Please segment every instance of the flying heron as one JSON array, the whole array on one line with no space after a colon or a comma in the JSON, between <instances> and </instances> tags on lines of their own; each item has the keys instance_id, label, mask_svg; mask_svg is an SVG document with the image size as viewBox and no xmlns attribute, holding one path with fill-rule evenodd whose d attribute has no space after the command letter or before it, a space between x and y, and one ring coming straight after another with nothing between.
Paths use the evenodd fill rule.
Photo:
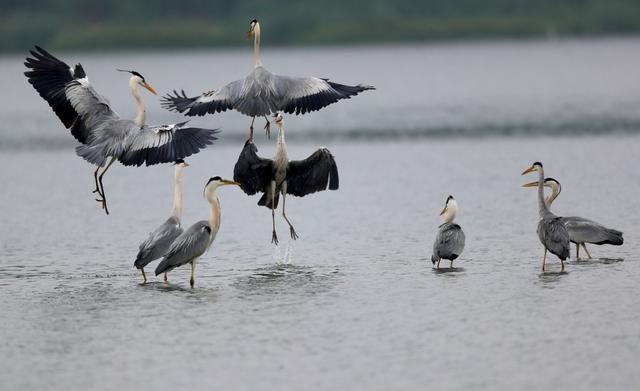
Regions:
<instances>
[{"instance_id":1,"label":"flying heron","mask_svg":"<svg viewBox=\"0 0 640 391\"><path fill-rule=\"evenodd\" d=\"M436 264L436 268L439 269L441 259L446 259L450 261L450 267L452 269L453 261L459 257L463 250L465 245L465 235L460 225L453 222L458 211L458 205L453 196L449 195L446 201L445 206L440 214L443 218L443 224L439 228L433 247L433 254L431 258L433 264Z\"/></svg>"},{"instance_id":2,"label":"flying heron","mask_svg":"<svg viewBox=\"0 0 640 391\"><path fill-rule=\"evenodd\" d=\"M239 185L239 183L216 176L209 179L204 189L204 193L210 205L210 214L208 220L198 221L177 237L170 246L163 258L155 270L155 275L157 276L162 273L166 273L177 267L187 264L191 264L191 275L190 284L193 288L195 281L195 272L198 259L206 252L213 242L220 227L220 203L216 195L216 188L227 185Z\"/></svg>"},{"instance_id":3,"label":"flying heron","mask_svg":"<svg viewBox=\"0 0 640 391\"><path fill-rule=\"evenodd\" d=\"M246 78L231 82L218 90L212 90L195 97L188 97L184 91L180 93L174 90L173 95L169 94L163 98L163 105L166 109L183 113L188 116L201 116L233 109L252 118L249 134L249 139L253 139L253 125L256 117L264 117L266 121L265 132L270 137L270 123L267 116L278 111L297 115L319 110L324 107L343 99L348 99L366 90L374 90L374 87L365 85L349 86L331 82L327 79L312 77L292 77L273 74L263 67L260 57L260 23L255 19L250 22L248 38L254 38L255 68Z\"/></svg>"},{"instance_id":4,"label":"flying heron","mask_svg":"<svg viewBox=\"0 0 640 391\"><path fill-rule=\"evenodd\" d=\"M598 223L582 217L574 216L561 217L569 235L570 241L576 245L576 260L579 260L579 250L582 245L590 260L592 258L586 246L586 243L599 245L608 244L618 246L623 244L623 232L605 227ZM550 208L552 203L558 196L562 190L561 184L554 178L545 178L544 182L544 186L551 189L551 193L545 200L546 205ZM526 187L538 187L538 180L524 185Z\"/></svg>"},{"instance_id":5,"label":"flying heron","mask_svg":"<svg viewBox=\"0 0 640 391\"><path fill-rule=\"evenodd\" d=\"M326 189L337 190L339 186L338 170L333 156L327 148L320 148L303 161L288 161L283 121L283 116L277 113L274 117L279 130L275 157L271 159L263 158L257 155L257 148L250 137L246 142L235 165L234 172L234 179L246 194L251 195L262 192L258 205L264 206L272 210L272 243L279 244L275 228L275 210L278 206L279 194L283 195L282 212L283 217L289 225L291 238L295 240L299 237L286 215L285 206L286 194L300 197Z\"/></svg>"},{"instance_id":6,"label":"flying heron","mask_svg":"<svg viewBox=\"0 0 640 391\"><path fill-rule=\"evenodd\" d=\"M144 267L153 261L162 257L176 238L184 232L181 226L182 212L182 170L190 165L181 159L175 162L174 185L174 193L173 214L161 225L151 232L146 240L139 245L139 251L135 261L134 266L141 271L145 284L147 281L146 275L144 271ZM165 272L164 277L165 283L167 280L167 275Z\"/></svg>"},{"instance_id":7,"label":"flying heron","mask_svg":"<svg viewBox=\"0 0 640 391\"><path fill-rule=\"evenodd\" d=\"M117 160L126 166L154 165L160 163L170 163L198 152L214 141L217 130L197 128L184 128L186 122L168 125L152 126L145 125L145 110L142 98L138 90L139 85L156 95L156 91L149 85L141 74L135 71L120 71L130 73L129 87L137 105L137 113L134 120L123 119L113 111L107 100L96 92L90 83L81 64L77 64L73 69L37 45L30 53L33 57L26 57L25 66L30 69L24 73L29 82L51 107L63 124L82 145L76 147L76 153L87 161L97 166L94 175L96 189L92 192L99 194L103 210L109 215L102 179L109 167ZM105 168L98 175L101 167Z\"/></svg>"},{"instance_id":8,"label":"flying heron","mask_svg":"<svg viewBox=\"0 0 640 391\"><path fill-rule=\"evenodd\" d=\"M561 271L564 271L564 262L570 255L570 240L568 232L563 222L562 218L553 214L545 202L543 185L544 179L544 171L542 163L538 162L534 162L532 166L523 172L522 176L532 172L538 172L539 177L538 184L538 204L540 221L538 222L537 232L539 239L545 248L542 266L542 270L545 271L546 256L548 251L557 256L561 262Z\"/></svg>"}]
</instances>

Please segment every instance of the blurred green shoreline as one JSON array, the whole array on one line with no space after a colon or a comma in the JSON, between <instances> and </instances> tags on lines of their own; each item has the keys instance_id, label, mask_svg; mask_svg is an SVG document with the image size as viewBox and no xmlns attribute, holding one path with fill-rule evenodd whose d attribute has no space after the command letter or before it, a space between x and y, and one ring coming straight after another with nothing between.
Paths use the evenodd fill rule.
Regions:
<instances>
[{"instance_id":1,"label":"blurred green shoreline","mask_svg":"<svg viewBox=\"0 0 640 391\"><path fill-rule=\"evenodd\" d=\"M115 1L40 0L25 2L6 0L0 4L0 53L20 52L36 44L55 50L153 49L218 47L235 47L245 45L248 22L255 17L263 23L263 41L271 46L344 45L378 43L403 43L467 39L574 37L609 35L619 36L640 34L640 1L622 0L563 0L513 1L499 0L473 1L399 0L395 1L373 0L365 2L349 0L323 2L274 0L269 2L249 1L240 2L187 0L175 3L160 0L119 2Z\"/></svg>"}]
</instances>

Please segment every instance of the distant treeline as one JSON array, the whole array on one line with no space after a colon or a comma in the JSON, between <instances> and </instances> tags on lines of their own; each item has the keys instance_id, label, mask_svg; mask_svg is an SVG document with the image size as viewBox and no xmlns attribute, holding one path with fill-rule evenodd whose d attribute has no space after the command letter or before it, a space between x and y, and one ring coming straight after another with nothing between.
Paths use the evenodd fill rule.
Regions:
<instances>
[{"instance_id":1,"label":"distant treeline","mask_svg":"<svg viewBox=\"0 0 640 391\"><path fill-rule=\"evenodd\" d=\"M162 48L182 48L241 45L246 41L245 32L251 19L256 18L263 22L264 40L271 45L335 44L418 41L458 38L568 36L640 33L640 0L325 0L245 0L104 0L96 1L72 0L0 0L0 52L21 51L37 43L53 49Z\"/></svg>"}]
</instances>

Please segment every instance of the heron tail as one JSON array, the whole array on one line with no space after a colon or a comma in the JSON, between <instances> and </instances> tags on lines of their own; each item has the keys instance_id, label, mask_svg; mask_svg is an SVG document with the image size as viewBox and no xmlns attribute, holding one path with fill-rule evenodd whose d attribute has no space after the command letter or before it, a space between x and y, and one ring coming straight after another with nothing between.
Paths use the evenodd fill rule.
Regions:
<instances>
[{"instance_id":1,"label":"heron tail","mask_svg":"<svg viewBox=\"0 0 640 391\"><path fill-rule=\"evenodd\" d=\"M595 244L607 244L614 245L618 246L623 244L624 242L623 236L623 232L613 229L607 229L606 232L606 240Z\"/></svg>"}]
</instances>

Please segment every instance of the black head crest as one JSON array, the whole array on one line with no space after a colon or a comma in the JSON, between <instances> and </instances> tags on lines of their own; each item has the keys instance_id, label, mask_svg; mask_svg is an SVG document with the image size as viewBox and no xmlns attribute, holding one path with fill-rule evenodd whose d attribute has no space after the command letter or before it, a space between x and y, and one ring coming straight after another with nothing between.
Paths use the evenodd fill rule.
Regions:
<instances>
[{"instance_id":1,"label":"black head crest","mask_svg":"<svg viewBox=\"0 0 640 391\"><path fill-rule=\"evenodd\" d=\"M177 165L178 164L184 163L186 162L182 159L178 159L173 163Z\"/></svg>"},{"instance_id":2,"label":"black head crest","mask_svg":"<svg viewBox=\"0 0 640 391\"><path fill-rule=\"evenodd\" d=\"M254 20L251 20L250 24L254 24L258 22L257 19L252 19Z\"/></svg>"},{"instance_id":3,"label":"black head crest","mask_svg":"<svg viewBox=\"0 0 640 391\"><path fill-rule=\"evenodd\" d=\"M141 74L136 71L132 70L127 70L117 69L117 71L123 72L130 73L135 76L136 76L140 77L144 82L145 79Z\"/></svg>"},{"instance_id":4,"label":"black head crest","mask_svg":"<svg viewBox=\"0 0 640 391\"><path fill-rule=\"evenodd\" d=\"M532 166L537 166L535 165L542 167L543 167L542 163L538 161L537 161L535 162L534 162Z\"/></svg>"}]
</instances>

